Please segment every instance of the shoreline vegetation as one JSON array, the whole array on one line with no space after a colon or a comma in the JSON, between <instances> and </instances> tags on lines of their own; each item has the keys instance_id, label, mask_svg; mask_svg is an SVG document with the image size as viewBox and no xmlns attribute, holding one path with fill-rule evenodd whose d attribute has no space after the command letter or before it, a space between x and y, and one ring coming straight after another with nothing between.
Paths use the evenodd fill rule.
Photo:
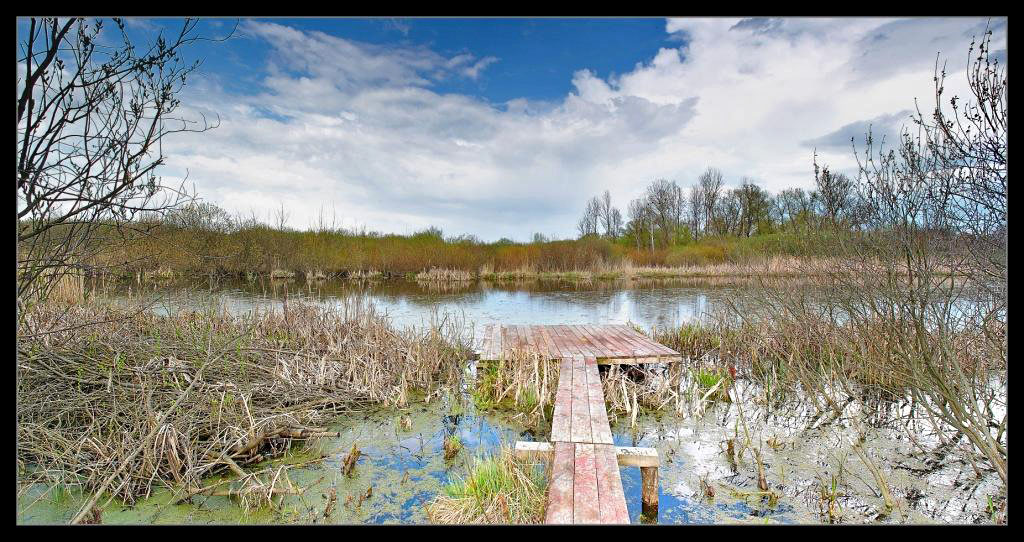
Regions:
<instances>
[{"instance_id":1,"label":"shoreline vegetation","mask_svg":"<svg viewBox=\"0 0 1024 542\"><path fill-rule=\"evenodd\" d=\"M237 317L214 311L163 317L140 311L83 304L69 306L53 303L39 304L30 309L18 333L17 428L19 478L58 487L78 487L95 494L99 509L108 494L130 505L158 484L170 486L181 501L197 495L234 495L245 509L270 503L274 497L302 492L277 470L250 467L283 454L294 444L336 435L323 426L340 415L377 406L400 407L444 392L460 379L468 352L461 334L464 328L450 319L424 330L396 330L368 304L357 299L336 310L294 303L282 310ZM227 479L209 483L210 476L228 473Z\"/></svg>"}]
</instances>

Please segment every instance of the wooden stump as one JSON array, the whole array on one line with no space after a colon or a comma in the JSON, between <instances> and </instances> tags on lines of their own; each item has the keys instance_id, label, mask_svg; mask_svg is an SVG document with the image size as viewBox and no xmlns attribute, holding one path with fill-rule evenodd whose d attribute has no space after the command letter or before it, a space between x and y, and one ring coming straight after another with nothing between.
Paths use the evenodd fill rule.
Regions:
<instances>
[{"instance_id":1,"label":"wooden stump","mask_svg":"<svg viewBox=\"0 0 1024 542\"><path fill-rule=\"evenodd\" d=\"M642 515L649 519L656 519L658 515L658 503L659 499L658 482L658 467L640 467L641 471L642 487Z\"/></svg>"}]
</instances>

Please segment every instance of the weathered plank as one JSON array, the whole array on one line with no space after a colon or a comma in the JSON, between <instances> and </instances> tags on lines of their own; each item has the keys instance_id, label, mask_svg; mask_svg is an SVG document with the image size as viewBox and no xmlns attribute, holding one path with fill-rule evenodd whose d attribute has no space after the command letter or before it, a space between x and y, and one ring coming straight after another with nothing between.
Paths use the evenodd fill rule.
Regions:
<instances>
[{"instance_id":1,"label":"weathered plank","mask_svg":"<svg viewBox=\"0 0 1024 542\"><path fill-rule=\"evenodd\" d=\"M559 326L552 326L551 328L559 343L563 356L570 357L581 355L579 351L566 333L565 326L557 325Z\"/></svg>"},{"instance_id":2,"label":"weathered plank","mask_svg":"<svg viewBox=\"0 0 1024 542\"><path fill-rule=\"evenodd\" d=\"M550 332L549 326L538 326L540 333L544 339L548 349L550 359L555 359L563 357L563 356L554 340Z\"/></svg>"},{"instance_id":3,"label":"weathered plank","mask_svg":"<svg viewBox=\"0 0 1024 542\"><path fill-rule=\"evenodd\" d=\"M554 455L551 476L548 487L548 501L545 522L551 524L573 524L574 481L575 475L575 448L572 443L556 442L554 446Z\"/></svg>"},{"instance_id":4,"label":"weathered plank","mask_svg":"<svg viewBox=\"0 0 1024 542\"><path fill-rule=\"evenodd\" d=\"M660 462L659 455L656 449L652 448L626 447L616 447L615 450L617 461L620 466L642 467L658 467Z\"/></svg>"},{"instance_id":5,"label":"weathered plank","mask_svg":"<svg viewBox=\"0 0 1024 542\"><path fill-rule=\"evenodd\" d=\"M586 367L586 372L588 392L588 400L591 416L592 438L594 443L609 444L613 444L613 438L606 412L604 397L599 374L596 364L588 364Z\"/></svg>"},{"instance_id":6,"label":"weathered plank","mask_svg":"<svg viewBox=\"0 0 1024 542\"><path fill-rule=\"evenodd\" d=\"M606 334L604 334L597 330L595 326L583 325L577 327L591 342L597 346L603 355L597 357L627 357L628 353L619 348L618 344L614 341Z\"/></svg>"},{"instance_id":7,"label":"weathered plank","mask_svg":"<svg viewBox=\"0 0 1024 542\"><path fill-rule=\"evenodd\" d=\"M549 459L554 451L554 447L551 443L545 442L517 441L514 447L514 455L519 459L527 461L543 461Z\"/></svg>"},{"instance_id":8,"label":"weathered plank","mask_svg":"<svg viewBox=\"0 0 1024 542\"><path fill-rule=\"evenodd\" d=\"M599 364L606 365L630 365L645 364L668 363L681 361L681 356L675 355L677 356L662 356L642 357L620 358L602 358L599 362Z\"/></svg>"},{"instance_id":9,"label":"weathered plank","mask_svg":"<svg viewBox=\"0 0 1024 542\"><path fill-rule=\"evenodd\" d=\"M559 378L552 418L552 424L551 441L571 441L572 399L572 393L573 373L571 359L561 359L559 363Z\"/></svg>"},{"instance_id":10,"label":"weathered plank","mask_svg":"<svg viewBox=\"0 0 1024 542\"><path fill-rule=\"evenodd\" d=\"M600 519L599 508L599 492L594 450L594 445L589 443L575 443L575 469L573 483L573 524L590 524L599 523Z\"/></svg>"},{"instance_id":11,"label":"weathered plank","mask_svg":"<svg viewBox=\"0 0 1024 542\"><path fill-rule=\"evenodd\" d=\"M586 357L592 357L596 358L601 356L601 349L592 344L585 336L579 328L579 326L566 326L570 334L574 339L581 353Z\"/></svg>"},{"instance_id":12,"label":"weathered plank","mask_svg":"<svg viewBox=\"0 0 1024 542\"><path fill-rule=\"evenodd\" d=\"M660 459L657 450L653 448L647 448L616 446L612 446L613 454L618 465L625 467L660 467ZM525 459L543 459L554 452L554 444L547 442L518 441L515 446L515 456Z\"/></svg>"},{"instance_id":13,"label":"weathered plank","mask_svg":"<svg viewBox=\"0 0 1024 542\"><path fill-rule=\"evenodd\" d=\"M629 357L644 357L649 356L652 349L649 339L624 325L612 325L606 327L606 333L615 337L627 345L630 355Z\"/></svg>"},{"instance_id":14,"label":"weathered plank","mask_svg":"<svg viewBox=\"0 0 1024 542\"><path fill-rule=\"evenodd\" d=\"M629 326L622 325L620 328L623 333L628 337L644 345L651 350L651 353L668 355L679 354L667 346L665 346L641 333Z\"/></svg>"},{"instance_id":15,"label":"weathered plank","mask_svg":"<svg viewBox=\"0 0 1024 542\"><path fill-rule=\"evenodd\" d=\"M594 444L596 471L600 501L599 506L599 521L603 524L629 524L629 518L625 498L614 447L609 444Z\"/></svg>"},{"instance_id":16,"label":"weathered plank","mask_svg":"<svg viewBox=\"0 0 1024 542\"><path fill-rule=\"evenodd\" d=\"M590 408L585 366L581 358L574 358L572 369L573 380L572 385L572 416L570 433L572 442L592 442L592 432Z\"/></svg>"}]
</instances>

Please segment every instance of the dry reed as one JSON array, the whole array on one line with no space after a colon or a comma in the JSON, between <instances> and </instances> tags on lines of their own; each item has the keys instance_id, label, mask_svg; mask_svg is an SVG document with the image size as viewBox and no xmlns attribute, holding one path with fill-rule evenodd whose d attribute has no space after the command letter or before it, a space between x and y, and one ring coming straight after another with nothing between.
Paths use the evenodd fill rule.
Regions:
<instances>
[{"instance_id":1,"label":"dry reed","mask_svg":"<svg viewBox=\"0 0 1024 542\"><path fill-rule=\"evenodd\" d=\"M122 308L88 306L61 308L47 304L35 307L19 327L17 379L17 459L26 480L109 492L131 503L160 482L176 487L182 495L231 493L248 505L266 504L272 496L298 491L281 472L246 472L246 466L283 453L294 442L330 435L325 426L335 415L371 404L403 405L416 393L432 394L459 381L468 351L463 345L462 330L451 323L422 330L396 330L368 304L353 300L336 310L288 303L283 311L237 317L211 312L164 317L142 312L133 315ZM204 475L231 470L237 477L229 487L201 485ZM79 322L94 322L90 327L75 327Z\"/></svg>"}]
</instances>

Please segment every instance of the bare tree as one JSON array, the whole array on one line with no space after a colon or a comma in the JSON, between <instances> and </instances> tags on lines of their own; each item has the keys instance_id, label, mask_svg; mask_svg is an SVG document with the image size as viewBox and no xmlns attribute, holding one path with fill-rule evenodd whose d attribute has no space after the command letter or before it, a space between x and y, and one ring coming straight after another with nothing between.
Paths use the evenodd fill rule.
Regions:
<instances>
[{"instance_id":1,"label":"bare tree","mask_svg":"<svg viewBox=\"0 0 1024 542\"><path fill-rule=\"evenodd\" d=\"M641 249L645 242L645 237L649 228L649 211L644 198L638 198L630 201L627 210L629 218L629 227L634 237L638 250ZM653 250L653 242L650 250Z\"/></svg>"},{"instance_id":2,"label":"bare tree","mask_svg":"<svg viewBox=\"0 0 1024 542\"><path fill-rule=\"evenodd\" d=\"M742 219L742 205L738 190L726 190L718 200L712 222L715 230L718 234L729 235L737 235Z\"/></svg>"},{"instance_id":3,"label":"bare tree","mask_svg":"<svg viewBox=\"0 0 1024 542\"><path fill-rule=\"evenodd\" d=\"M182 190L164 186L155 172L165 159L159 142L172 133L203 131L212 127L203 119L197 122L175 116L182 87L199 64L182 61L183 48L203 38L194 35L197 21L188 18L178 33L167 40L162 34L146 49L138 48L128 39L122 19L113 19L121 43L115 46L102 45L98 38L104 21L41 19L32 18L27 32L19 37L16 95L18 290L19 305L31 299L44 297L56 279L89 263L100 247L99 237L122 237L132 228L131 221L144 211L158 214L190 199Z\"/></svg>"},{"instance_id":4,"label":"bare tree","mask_svg":"<svg viewBox=\"0 0 1024 542\"><path fill-rule=\"evenodd\" d=\"M652 219L658 230L658 235L661 239L661 246L667 246L673 244L683 215L683 209L685 205L685 198L681 189L674 181L668 181L664 179L658 179L648 186L646 193L647 205L652 215Z\"/></svg>"},{"instance_id":5,"label":"bare tree","mask_svg":"<svg viewBox=\"0 0 1024 542\"><path fill-rule=\"evenodd\" d=\"M809 194L801 188L792 188L783 190L775 198L776 213L778 217L779 223L789 227L791 230L796 231L802 228L806 228L809 224L813 207L811 198Z\"/></svg>"},{"instance_id":6,"label":"bare tree","mask_svg":"<svg viewBox=\"0 0 1024 542\"><path fill-rule=\"evenodd\" d=\"M737 233L748 238L755 233L761 233L756 229L770 219L770 200L766 192L754 183L750 177L743 177L741 186L736 191L740 207L740 217L737 227Z\"/></svg>"},{"instance_id":7,"label":"bare tree","mask_svg":"<svg viewBox=\"0 0 1024 542\"><path fill-rule=\"evenodd\" d=\"M617 208L613 208L611 215L611 227L609 235L612 238L617 238L621 234L623 227L623 221L621 211Z\"/></svg>"},{"instance_id":8,"label":"bare tree","mask_svg":"<svg viewBox=\"0 0 1024 542\"><path fill-rule=\"evenodd\" d=\"M989 55L990 30L978 46L972 41L967 78L974 98L963 105L956 96L949 101L953 112L944 111L941 95L945 72L936 68L936 106L930 123L919 114L916 132L904 127L893 150L875 145L869 132L863 156L857 156L860 172L854 190L867 223L867 231L845 247L852 266L871 270L844 285L858 295L847 309L853 324L874 330L912 377L911 393L925 413L953 428L957 439L965 438L1006 484L1008 479L1006 434L1005 381L996 383L1008 366L1007 336L1006 156L1007 149L1006 72ZM970 343L957 338L967 333L979 338Z\"/></svg>"},{"instance_id":9,"label":"bare tree","mask_svg":"<svg viewBox=\"0 0 1024 542\"><path fill-rule=\"evenodd\" d=\"M980 286L990 290L995 286L994 295L1005 296L1005 291L999 290L1007 281L1007 161L1008 147L1007 86L1006 67L990 54L992 30L987 29L980 41L972 40L968 55L967 81L972 95L965 104L957 95L949 99L950 110L944 109L945 63L940 71L937 58L935 72L935 106L928 119L922 114L918 105L914 121L921 129L925 145L937 171L941 171L941 193L951 227L965 235L965 246L977 276L985 279Z\"/></svg>"},{"instance_id":10,"label":"bare tree","mask_svg":"<svg viewBox=\"0 0 1024 542\"><path fill-rule=\"evenodd\" d=\"M593 197L588 202L583 215L580 219L577 225L580 237L597 234L601 217L601 205L600 201L597 197Z\"/></svg>"},{"instance_id":11,"label":"bare tree","mask_svg":"<svg viewBox=\"0 0 1024 542\"><path fill-rule=\"evenodd\" d=\"M702 232L704 225L702 221L704 210L704 205L703 192L699 185L693 185L690 190L690 199L689 197L690 208L691 228L695 237Z\"/></svg>"},{"instance_id":12,"label":"bare tree","mask_svg":"<svg viewBox=\"0 0 1024 542\"><path fill-rule=\"evenodd\" d=\"M717 169L710 167L698 178L698 185L700 189L703 206L702 212L705 231L712 230L711 225L713 221L717 201L720 195L723 184L723 174Z\"/></svg>"},{"instance_id":13,"label":"bare tree","mask_svg":"<svg viewBox=\"0 0 1024 542\"><path fill-rule=\"evenodd\" d=\"M612 206L610 192L606 189L599 200L599 211L600 221L605 233L605 237L616 238L621 227L621 214L619 210Z\"/></svg>"}]
</instances>

